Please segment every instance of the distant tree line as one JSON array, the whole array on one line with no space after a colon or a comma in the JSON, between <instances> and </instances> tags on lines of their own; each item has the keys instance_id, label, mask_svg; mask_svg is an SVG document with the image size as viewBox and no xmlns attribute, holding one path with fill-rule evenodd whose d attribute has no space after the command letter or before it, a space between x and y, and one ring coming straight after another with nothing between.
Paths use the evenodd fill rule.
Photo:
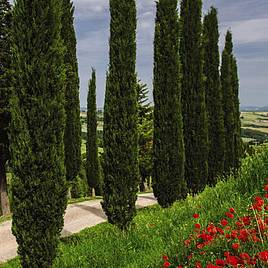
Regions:
<instances>
[{"instance_id":1,"label":"distant tree line","mask_svg":"<svg viewBox=\"0 0 268 268\"><path fill-rule=\"evenodd\" d=\"M242 153L241 127L238 96L239 86L237 63L234 55L231 31L227 32L220 67L219 35L217 11L213 6L202 21L202 0L182 0L179 17L178 0L157 0L156 5L153 82L154 109L148 101L148 88L136 78L136 33L137 17L135 0L110 0L110 15L109 66L107 74L104 112L103 155L99 158L97 130L96 91L96 73L93 68L88 90L86 157L82 163L81 156L81 133L78 67L76 53L76 39L74 27L74 8L71 0L17 0L12 10L8 0L2 0L0 4L0 61L0 190L2 215L9 212L7 192L6 167L8 160L13 176L11 184L13 221L12 230L17 240L22 267L51 267L56 256L60 233L63 227L63 217L71 184L80 176L86 178L90 192L103 195L102 206L110 222L124 231L128 230L136 213L137 192L145 190L145 184L152 180L153 192L162 208L170 207L176 200L185 199L189 193L194 195L202 191L207 185L214 186L218 177L238 170Z\"/></svg>"}]
</instances>

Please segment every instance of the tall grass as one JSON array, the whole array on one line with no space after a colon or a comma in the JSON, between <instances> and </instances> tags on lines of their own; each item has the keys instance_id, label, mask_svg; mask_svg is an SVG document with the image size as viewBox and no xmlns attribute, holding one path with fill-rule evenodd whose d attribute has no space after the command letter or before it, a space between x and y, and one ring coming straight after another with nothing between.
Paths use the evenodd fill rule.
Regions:
<instances>
[{"instance_id":1,"label":"tall grass","mask_svg":"<svg viewBox=\"0 0 268 268\"><path fill-rule=\"evenodd\" d=\"M231 176L225 180L219 181L214 188L207 187L202 193L195 197L190 196L184 201L177 202L169 209L162 209L157 205L150 208L146 208L139 211L134 221L134 225L129 232L123 233L108 223L101 224L92 228L86 229L78 234L62 240L59 251L59 255L55 262L53 267L68 268L83 267L92 268L96 267L100 268L103 267L150 268L161 267L162 263L161 256L166 254L170 256L183 254L185 249L183 241L187 239L193 228L195 221L192 216L195 213L201 214L199 220L205 225L211 221L215 222L219 221L227 208L234 207L238 214L243 212L249 203L252 195L260 191L262 187L264 178L268 177L268 151L266 146L262 151L251 157L247 157L243 160L241 169L236 176ZM9 268L14 267L19 267L19 261L16 259L0 267Z\"/></svg>"}]
</instances>

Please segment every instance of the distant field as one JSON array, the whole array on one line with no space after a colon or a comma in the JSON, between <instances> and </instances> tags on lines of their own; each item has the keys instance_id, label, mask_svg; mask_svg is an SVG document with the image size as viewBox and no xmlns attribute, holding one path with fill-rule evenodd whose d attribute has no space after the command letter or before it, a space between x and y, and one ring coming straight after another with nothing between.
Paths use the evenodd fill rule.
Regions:
<instances>
[{"instance_id":1,"label":"distant field","mask_svg":"<svg viewBox=\"0 0 268 268\"><path fill-rule=\"evenodd\" d=\"M242 112L241 114L242 132L242 136L244 141L247 142L253 141L262 142L268 142L268 112Z\"/></svg>"}]
</instances>

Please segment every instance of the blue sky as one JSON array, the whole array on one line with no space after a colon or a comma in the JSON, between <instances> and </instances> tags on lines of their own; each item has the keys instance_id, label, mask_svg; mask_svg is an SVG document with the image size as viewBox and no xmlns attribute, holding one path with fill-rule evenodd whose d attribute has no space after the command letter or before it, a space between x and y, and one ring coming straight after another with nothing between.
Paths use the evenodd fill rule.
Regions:
<instances>
[{"instance_id":1,"label":"blue sky","mask_svg":"<svg viewBox=\"0 0 268 268\"><path fill-rule=\"evenodd\" d=\"M240 102L242 106L268 106L268 0L203 0L203 13L206 13L212 4L218 9L221 35L220 42L220 49L222 50L225 34L227 29L231 29L233 33L235 55L238 61L240 84ZM80 86L80 99L82 108L86 106L87 86L92 67L96 68L97 74L97 103L98 107L102 107L104 102L105 80L105 76L108 66L109 15L109 0L73 0L75 7L75 25L77 36L77 53L79 64ZM153 59L153 38L154 32L155 0L137 0L138 23L137 32L137 68L138 78L148 85L150 92L150 100L152 100L152 81Z\"/></svg>"},{"instance_id":2,"label":"blue sky","mask_svg":"<svg viewBox=\"0 0 268 268\"><path fill-rule=\"evenodd\" d=\"M252 105L263 106L268 105L268 0L203 0L203 6L204 14L212 4L218 9L219 15L221 38L220 44L222 49L225 31L230 28L233 33L235 54L237 58L239 66L240 86L240 99L241 105ZM80 92L81 106L86 106L87 85L91 70L91 67L95 67L97 71L97 103L98 107L103 107L105 84L105 74L107 70L108 62L109 17L109 0L74 0L74 4L76 8L75 15L75 24L77 35L77 49L81 87ZM153 43L155 8L155 0L137 0L138 19L137 38L137 70L138 76L143 82L147 83L151 91L151 100L152 98L152 73L153 51Z\"/></svg>"}]
</instances>

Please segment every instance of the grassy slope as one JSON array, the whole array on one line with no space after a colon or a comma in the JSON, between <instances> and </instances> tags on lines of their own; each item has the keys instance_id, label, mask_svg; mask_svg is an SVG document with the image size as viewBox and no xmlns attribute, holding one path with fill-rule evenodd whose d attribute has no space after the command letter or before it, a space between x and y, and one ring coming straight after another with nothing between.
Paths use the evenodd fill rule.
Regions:
<instances>
[{"instance_id":1,"label":"grassy slope","mask_svg":"<svg viewBox=\"0 0 268 268\"><path fill-rule=\"evenodd\" d=\"M184 249L183 242L192 231L195 221L192 217L193 213L200 213L200 222L204 225L211 221L216 222L220 220L227 208L234 207L238 213L242 213L244 209L249 203L252 195L260 190L263 184L263 179L268 177L268 148L254 157L244 159L240 174L238 174L236 178L230 177L227 182L219 182L215 188L206 188L204 192L194 198L189 197L184 201L175 203L172 208L164 210L157 205L151 208L147 208L140 211L134 221L135 225L128 233L123 234L114 227L106 223L97 226L83 231L78 234L63 240L60 245L60 250L59 257L56 259L54 267L64 267L68 268L79 267L88 267L92 268L97 267L125 267L132 268L161 267L161 257L163 254L174 255L178 253L182 254ZM8 268L14 267L19 267L19 261L16 259L1 267Z\"/></svg>"}]
</instances>

